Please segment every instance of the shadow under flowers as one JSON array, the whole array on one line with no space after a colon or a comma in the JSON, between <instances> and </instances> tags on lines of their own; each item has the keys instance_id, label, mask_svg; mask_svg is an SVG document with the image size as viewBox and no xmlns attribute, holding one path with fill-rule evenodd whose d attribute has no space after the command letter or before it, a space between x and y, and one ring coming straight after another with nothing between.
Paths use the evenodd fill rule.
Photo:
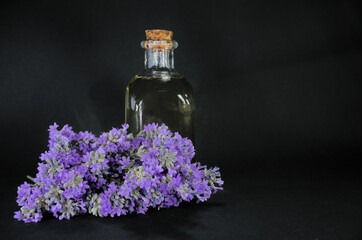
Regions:
<instances>
[{"instance_id":1,"label":"shadow under flowers","mask_svg":"<svg viewBox=\"0 0 362 240\"><path fill-rule=\"evenodd\" d=\"M72 219L59 221L53 217L48 213L44 214L42 221L38 223L28 223L19 222L13 218L13 210L9 211L6 216L12 223L7 231L11 239L47 239L103 239L101 240L110 239L195 239L192 233L206 229L207 225L203 222L202 218L204 214L221 207L225 204L218 202L209 202L197 204L194 202L189 203L183 203L178 207L174 207L167 209L150 209L145 215L139 214L131 214L123 216L111 218L112 217L100 218L87 214L73 217ZM14 209L16 204L14 203Z\"/></svg>"},{"instance_id":2,"label":"shadow under flowers","mask_svg":"<svg viewBox=\"0 0 362 240\"><path fill-rule=\"evenodd\" d=\"M137 214L130 214L130 215L113 218L104 218L102 221L103 224L109 224L117 226L128 232L133 236L140 239L157 239L161 238L168 239L194 239L194 237L189 234L197 229L201 229L206 227L199 218L202 212L209 211L214 208L220 207L224 204L212 202L195 204L195 201L190 203L181 203L179 207L174 207L167 209L150 209L145 215Z\"/></svg>"}]
</instances>

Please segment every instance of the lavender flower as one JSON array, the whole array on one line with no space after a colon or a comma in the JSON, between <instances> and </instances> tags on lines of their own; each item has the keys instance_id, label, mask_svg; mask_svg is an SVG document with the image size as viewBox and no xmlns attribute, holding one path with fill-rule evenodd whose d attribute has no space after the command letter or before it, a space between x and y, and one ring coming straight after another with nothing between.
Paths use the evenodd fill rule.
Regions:
<instances>
[{"instance_id":1,"label":"lavender flower","mask_svg":"<svg viewBox=\"0 0 362 240\"><path fill-rule=\"evenodd\" d=\"M219 168L208 168L197 162L190 162L194 156L194 147L189 139L181 137L178 133L172 134L166 126L153 123L145 126L143 130L136 136L127 133L128 124L119 129L114 128L98 137L89 132L82 132L76 133L67 125L58 130L59 125L55 124L49 127L49 149L40 156L41 161L38 165L38 172L31 185L26 182L18 187L18 193L17 202L21 210L15 212L14 218L27 222L37 222L41 220L43 213L50 212L58 219L69 219L73 216L88 213L102 217L128 214L133 212L145 214L150 207L161 209L179 205L183 201L205 201L215 192L222 189L223 182L220 176Z\"/></svg>"}]
</instances>

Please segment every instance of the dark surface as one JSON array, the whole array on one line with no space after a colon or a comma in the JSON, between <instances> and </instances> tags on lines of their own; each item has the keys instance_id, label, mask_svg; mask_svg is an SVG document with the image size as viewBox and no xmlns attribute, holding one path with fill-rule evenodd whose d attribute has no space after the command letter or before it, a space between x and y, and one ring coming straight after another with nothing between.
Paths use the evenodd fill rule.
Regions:
<instances>
[{"instance_id":1,"label":"dark surface","mask_svg":"<svg viewBox=\"0 0 362 240\"><path fill-rule=\"evenodd\" d=\"M183 1L71 1L13 1L0 2L0 154L2 190L0 197L2 213L0 217L1 239L44 239L139 238L158 239L361 239L362 205L361 169L362 147L362 48L361 1L193 1L188 4ZM39 154L46 150L48 126L54 122L73 125L75 131L88 130L99 133L121 125L124 120L124 89L131 77L143 68L143 51L139 44L145 38L144 30L149 28L163 28L173 30L180 47L175 52L175 68L189 80L194 89L196 98L196 141L197 159L205 164L220 166L226 189L212 197L209 202L200 204L184 204L180 208L153 210L144 216L138 215L101 219L89 216L78 217L68 221L59 221L49 218L38 224L26 224L14 221L11 213L16 210L16 186L22 183L27 175L35 175Z\"/></svg>"}]
</instances>

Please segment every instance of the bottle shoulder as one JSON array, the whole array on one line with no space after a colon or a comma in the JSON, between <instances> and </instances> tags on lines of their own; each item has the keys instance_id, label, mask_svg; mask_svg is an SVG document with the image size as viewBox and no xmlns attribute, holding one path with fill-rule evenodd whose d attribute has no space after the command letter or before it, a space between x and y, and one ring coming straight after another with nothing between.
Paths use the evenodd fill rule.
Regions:
<instances>
[{"instance_id":1,"label":"bottle shoulder","mask_svg":"<svg viewBox=\"0 0 362 240\"><path fill-rule=\"evenodd\" d=\"M132 79L138 79L157 80L162 80L165 82L169 81L170 80L175 80L177 79L186 80L185 77L176 71L174 70L160 70L144 69L144 70L135 75Z\"/></svg>"},{"instance_id":2,"label":"bottle shoulder","mask_svg":"<svg viewBox=\"0 0 362 240\"><path fill-rule=\"evenodd\" d=\"M193 94L193 90L191 84L187 81L185 77L175 71L144 71L140 73L135 75L130 81L127 87L131 90L131 89L144 88L149 88L150 92L153 89L168 89L173 88L171 89L182 91L180 92L187 91Z\"/></svg>"}]
</instances>

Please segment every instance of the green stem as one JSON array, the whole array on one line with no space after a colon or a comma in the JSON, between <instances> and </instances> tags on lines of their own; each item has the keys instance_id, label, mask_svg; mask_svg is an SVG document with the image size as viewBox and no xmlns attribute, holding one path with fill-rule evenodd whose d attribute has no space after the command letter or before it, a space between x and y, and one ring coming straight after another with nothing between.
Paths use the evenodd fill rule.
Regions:
<instances>
[{"instance_id":1,"label":"green stem","mask_svg":"<svg viewBox=\"0 0 362 240\"><path fill-rule=\"evenodd\" d=\"M120 185L121 185L121 182L116 179L112 178L110 179L112 180Z\"/></svg>"},{"instance_id":2,"label":"green stem","mask_svg":"<svg viewBox=\"0 0 362 240\"><path fill-rule=\"evenodd\" d=\"M28 175L26 177L30 180L35 183L34 178Z\"/></svg>"}]
</instances>

